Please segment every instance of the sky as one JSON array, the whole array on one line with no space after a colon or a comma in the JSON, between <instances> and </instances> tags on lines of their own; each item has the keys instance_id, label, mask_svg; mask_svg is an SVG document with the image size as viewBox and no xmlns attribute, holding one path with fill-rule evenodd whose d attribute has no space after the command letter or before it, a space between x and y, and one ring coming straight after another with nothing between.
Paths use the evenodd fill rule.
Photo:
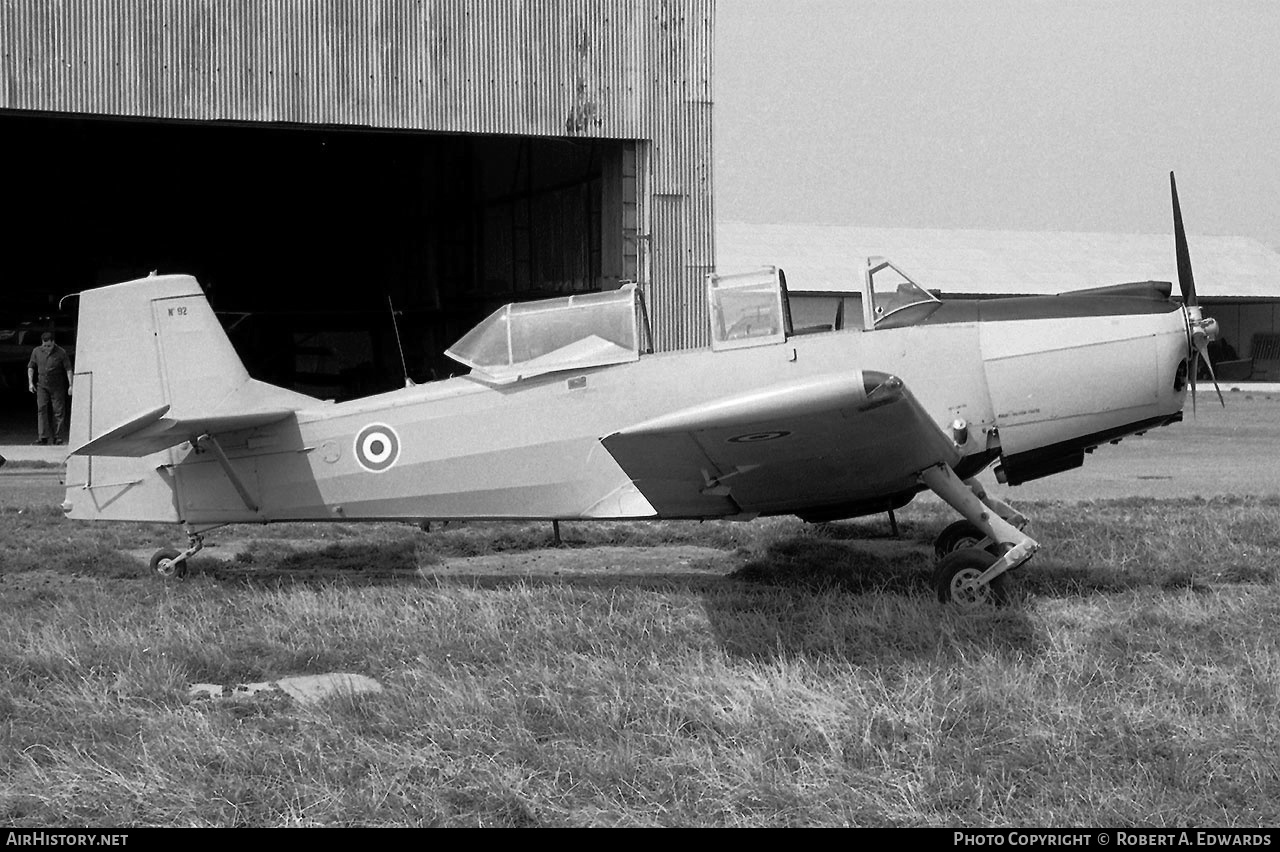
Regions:
<instances>
[{"instance_id":1,"label":"sky","mask_svg":"<svg viewBox=\"0 0 1280 852\"><path fill-rule=\"evenodd\" d=\"M717 219L754 222L815 222L880 227L1171 233L1168 173L1175 170L1185 223L1190 233L1252 237L1280 251L1280 2L1273 0L720 0L715 0L714 173Z\"/></svg>"}]
</instances>

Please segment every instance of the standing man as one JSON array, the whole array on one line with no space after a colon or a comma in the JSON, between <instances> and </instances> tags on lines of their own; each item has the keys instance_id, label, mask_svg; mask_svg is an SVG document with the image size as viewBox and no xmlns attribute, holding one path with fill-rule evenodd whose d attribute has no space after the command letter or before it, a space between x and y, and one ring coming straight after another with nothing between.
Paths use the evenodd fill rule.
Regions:
<instances>
[{"instance_id":1,"label":"standing man","mask_svg":"<svg viewBox=\"0 0 1280 852\"><path fill-rule=\"evenodd\" d=\"M70 360L66 352L55 343L53 332L47 331L42 334L40 346L34 348L28 364L29 391L36 394L38 414L38 439L35 443L43 445L51 442L56 445L62 443L66 418L67 401L70 394L73 374Z\"/></svg>"}]
</instances>

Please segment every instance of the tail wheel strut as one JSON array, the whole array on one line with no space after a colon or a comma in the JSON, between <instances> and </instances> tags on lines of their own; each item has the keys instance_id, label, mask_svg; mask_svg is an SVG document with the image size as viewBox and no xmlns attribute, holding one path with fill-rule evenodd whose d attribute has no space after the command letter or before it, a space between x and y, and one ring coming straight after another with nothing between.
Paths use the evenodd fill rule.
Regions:
<instances>
[{"instance_id":1,"label":"tail wheel strut","mask_svg":"<svg viewBox=\"0 0 1280 852\"><path fill-rule=\"evenodd\" d=\"M184 524L188 540L188 547L181 552L171 548L164 548L155 552L150 559L150 569L164 579L184 579L187 573L187 560L204 548L203 534L226 524L219 524L197 531L188 524Z\"/></svg>"}]
</instances>

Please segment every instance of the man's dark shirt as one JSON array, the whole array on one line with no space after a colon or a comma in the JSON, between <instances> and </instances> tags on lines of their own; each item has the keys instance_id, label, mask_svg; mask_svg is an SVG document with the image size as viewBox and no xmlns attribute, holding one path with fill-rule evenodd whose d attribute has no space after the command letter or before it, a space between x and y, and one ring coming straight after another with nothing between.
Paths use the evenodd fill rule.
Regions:
<instances>
[{"instance_id":1,"label":"man's dark shirt","mask_svg":"<svg viewBox=\"0 0 1280 852\"><path fill-rule=\"evenodd\" d=\"M28 366L35 368L36 386L49 390L64 391L68 388L67 375L71 370L71 364L67 353L59 346L55 345L52 349L46 352L42 345L33 350Z\"/></svg>"}]
</instances>

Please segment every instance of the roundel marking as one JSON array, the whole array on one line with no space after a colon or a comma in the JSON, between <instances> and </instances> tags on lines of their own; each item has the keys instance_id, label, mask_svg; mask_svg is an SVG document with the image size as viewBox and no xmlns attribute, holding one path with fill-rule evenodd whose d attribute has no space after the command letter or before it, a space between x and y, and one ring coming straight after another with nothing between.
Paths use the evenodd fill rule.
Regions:
<instances>
[{"instance_id":1,"label":"roundel marking","mask_svg":"<svg viewBox=\"0 0 1280 852\"><path fill-rule=\"evenodd\" d=\"M753 443L774 440L786 437L792 434L789 430L772 430L750 433L732 437L728 439L729 442L738 443Z\"/></svg>"},{"instance_id":2,"label":"roundel marking","mask_svg":"<svg viewBox=\"0 0 1280 852\"><path fill-rule=\"evenodd\" d=\"M363 428L355 437L354 450L356 461L366 470L377 473L384 472L394 465L400 452L400 441L396 432L389 426L379 423L374 423Z\"/></svg>"}]
</instances>

